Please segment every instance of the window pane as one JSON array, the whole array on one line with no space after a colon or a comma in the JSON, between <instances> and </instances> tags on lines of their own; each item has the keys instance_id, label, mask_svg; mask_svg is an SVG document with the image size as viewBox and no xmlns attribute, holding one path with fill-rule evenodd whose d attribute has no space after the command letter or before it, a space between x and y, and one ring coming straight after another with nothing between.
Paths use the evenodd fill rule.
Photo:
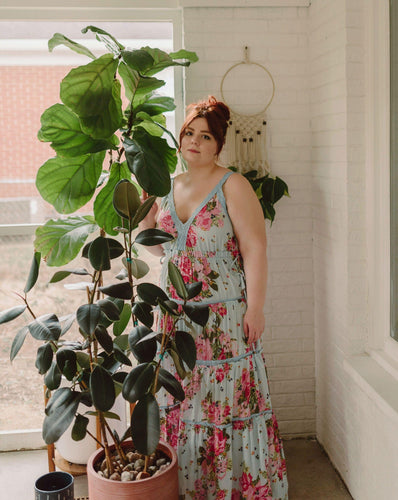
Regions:
<instances>
[{"instance_id":1,"label":"window pane","mask_svg":"<svg viewBox=\"0 0 398 500\"><path fill-rule=\"evenodd\" d=\"M80 30L90 23L14 22L0 22L0 106L2 121L0 152L0 225L11 224L43 223L50 218L58 217L54 209L42 201L35 188L35 179L38 168L55 153L48 144L39 142L37 137L42 111L59 101L59 83L71 68L89 62L87 58L61 46L54 49L53 53L48 53L47 42L55 32L59 32L89 48L98 55L105 50L92 34L82 35ZM17 322L1 325L0 374L0 430L34 429L41 428L43 415L43 390L42 379L35 367L36 353L40 343L28 335L22 348L15 360L10 363L10 349L18 328ZM22 292L33 254L33 236L3 236L1 231L0 246L2 258L0 265L0 311L21 304L14 292ZM114 35L125 46L136 48L148 45L167 51L173 50L172 24L168 22L101 23L98 26ZM56 271L42 263L39 280L40 284L28 295L36 316L54 311L59 316L69 312L74 312L82 300L81 293L65 289L64 282L48 285L48 280ZM174 96L174 74L171 68L161 73L160 77L167 82L159 91L169 96ZM144 280L158 282L159 259L148 254L153 273ZM174 132L174 114L167 114L167 125ZM18 320L21 327L31 318L26 314ZM74 262L67 267L82 267L81 263ZM90 212L90 205L82 209ZM64 281L71 283L73 278Z\"/></svg>"}]
</instances>

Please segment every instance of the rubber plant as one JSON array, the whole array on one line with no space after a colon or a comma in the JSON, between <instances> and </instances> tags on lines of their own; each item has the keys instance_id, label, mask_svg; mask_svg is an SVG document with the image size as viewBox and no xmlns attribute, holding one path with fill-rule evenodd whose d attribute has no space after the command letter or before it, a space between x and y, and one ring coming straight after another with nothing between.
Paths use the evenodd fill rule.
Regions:
<instances>
[{"instance_id":1,"label":"rubber plant","mask_svg":"<svg viewBox=\"0 0 398 500\"><path fill-rule=\"evenodd\" d=\"M165 68L176 65L187 66L198 59L195 53L182 50L169 54L156 48L145 47L133 50L126 48L110 34L95 26L87 26L82 33L92 32L109 51L98 58L87 48L58 33L49 40L49 51L62 44L92 60L86 64L72 69L60 83L60 102L43 111L38 138L50 143L57 156L46 161L37 172L36 185L41 197L52 205L61 216L55 220L50 220L36 230L33 259L23 293L19 294L22 304L0 313L0 324L12 321L26 311L31 319L16 333L9 357L14 360L29 333L41 343L37 351L36 368L43 375L49 398L43 423L43 437L47 444L54 443L73 422L72 438L80 441L87 433L87 414L97 415L101 429L100 437L92 436L104 448L109 471L113 470L106 430L113 438L122 463L126 460L120 443L126 436L118 437L111 429L110 419L118 417L110 411L118 392L135 405L131 420L131 433L135 446L140 453L150 455L156 448L160 436L159 411L155 394L162 386L178 400L184 399L184 392L179 381L161 366L164 353L170 353L182 378L196 363L195 343L190 333L176 330L177 320L184 319L187 325L205 325L209 308L198 308L187 302L200 293L202 283L186 286L176 266L169 264L169 277L184 305L180 307L168 298L162 289L150 283L137 283L149 270L148 264L139 258L137 244L152 246L171 240L172 236L155 228L137 232L138 225L157 199L170 191L170 176L177 164L177 143L166 127L165 113L176 108L173 99L155 93L166 83L153 76ZM84 278L81 305L69 314L59 317L53 312L37 318L29 301L29 293L38 280L40 265L43 258L48 266L61 267L53 276L50 282L58 282L73 274ZM175 327L170 330L153 331L155 307ZM86 267L69 269L64 267L80 254L88 262ZM79 209L93 200L93 215L79 215ZM109 283L105 282L117 261L122 269ZM67 332L77 332L79 340L68 341ZM62 375L69 381L69 387L60 387ZM139 362L132 370L131 352ZM142 203L142 190L149 196ZM85 404L87 412L79 412ZM122 88L126 97L122 101Z\"/></svg>"}]
</instances>

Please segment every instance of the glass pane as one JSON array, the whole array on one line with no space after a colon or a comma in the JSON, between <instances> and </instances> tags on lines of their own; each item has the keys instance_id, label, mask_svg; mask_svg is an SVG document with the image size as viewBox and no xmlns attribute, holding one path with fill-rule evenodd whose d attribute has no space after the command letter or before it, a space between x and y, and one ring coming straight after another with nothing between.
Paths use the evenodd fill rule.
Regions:
<instances>
[{"instance_id":1,"label":"glass pane","mask_svg":"<svg viewBox=\"0 0 398 500\"><path fill-rule=\"evenodd\" d=\"M87 58L62 47L56 47L52 53L48 53L47 42L57 31L83 44L98 55L105 50L92 34L82 35L80 30L89 23L64 22L60 23L44 22L0 22L0 105L2 120L0 158L0 225L12 224L42 223L50 218L58 217L54 209L40 199L35 187L35 179L38 168L55 153L49 145L38 141L37 134L40 127L40 117L44 110L59 101L59 83L71 68L89 62ZM0 374L0 431L41 428L43 416L43 388L42 379L35 367L36 353L40 343L28 335L22 348L15 360L10 363L10 347L19 328L17 322L1 325ZM33 236L0 236L0 247L2 258L0 265L0 311L22 303L13 292L20 293L24 288L33 253ZM114 35L124 45L133 48L149 45L167 51L173 50L172 24L168 22L106 23L100 22L98 26ZM40 275L40 284L28 295L36 316L53 311L58 315L74 311L81 302L81 293L65 289L64 282L48 285L48 280L56 270L42 264ZM174 74L171 68L161 73L160 77L167 83L160 91L169 96L174 96ZM147 254L152 271L146 281L157 282L160 267L159 258ZM174 132L174 113L167 115L167 125ZM19 325L25 324L30 318L27 313L18 319ZM70 277L66 282L70 283L77 278ZM85 206L82 211L90 211L90 206ZM68 265L82 267L79 262Z\"/></svg>"}]
</instances>

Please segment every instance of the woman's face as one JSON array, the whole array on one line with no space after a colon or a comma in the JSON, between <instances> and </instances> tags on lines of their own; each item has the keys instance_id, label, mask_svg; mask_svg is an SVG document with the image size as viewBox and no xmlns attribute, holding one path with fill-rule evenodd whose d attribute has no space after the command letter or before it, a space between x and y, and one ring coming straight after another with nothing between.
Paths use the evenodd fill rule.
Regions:
<instances>
[{"instance_id":1,"label":"woman's face","mask_svg":"<svg viewBox=\"0 0 398 500\"><path fill-rule=\"evenodd\" d=\"M190 164L202 164L204 165L214 163L216 156L218 147L217 142L209 130L208 124L206 119L202 117L198 117L193 120L185 130L181 142L181 152L184 159Z\"/></svg>"}]
</instances>

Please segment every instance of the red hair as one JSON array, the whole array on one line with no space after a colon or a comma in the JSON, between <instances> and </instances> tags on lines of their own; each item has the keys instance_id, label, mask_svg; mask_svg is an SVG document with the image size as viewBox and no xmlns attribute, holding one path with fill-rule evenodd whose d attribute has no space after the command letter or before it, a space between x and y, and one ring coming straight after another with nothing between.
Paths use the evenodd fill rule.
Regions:
<instances>
[{"instance_id":1,"label":"red hair","mask_svg":"<svg viewBox=\"0 0 398 500\"><path fill-rule=\"evenodd\" d=\"M217 143L217 154L219 154L225 142L226 133L230 116L229 108L222 102L217 100L214 96L209 96L206 100L199 101L199 102L190 104L187 108L187 113L186 118L182 126L179 137L179 144L181 149L181 142L187 128L195 118L205 118L208 124L209 130L214 137Z\"/></svg>"}]
</instances>

